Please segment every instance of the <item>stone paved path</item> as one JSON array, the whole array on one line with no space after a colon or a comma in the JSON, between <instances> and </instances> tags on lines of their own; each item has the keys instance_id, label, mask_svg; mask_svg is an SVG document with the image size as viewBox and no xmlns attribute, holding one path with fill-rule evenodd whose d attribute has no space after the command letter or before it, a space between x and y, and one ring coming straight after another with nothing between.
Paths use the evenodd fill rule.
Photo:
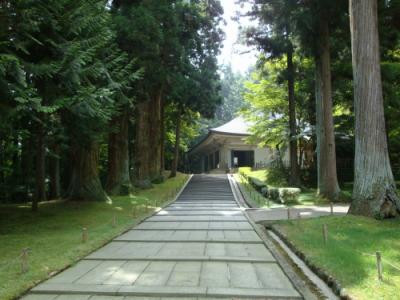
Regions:
<instances>
[{"instance_id":1,"label":"stone paved path","mask_svg":"<svg viewBox=\"0 0 400 300\"><path fill-rule=\"evenodd\" d=\"M118 237L104 247L91 254L77 264L34 288L24 299L59 300L89 300L168 299L176 297L180 299L211 299L218 298L243 299L259 298L266 299L302 299L256 233L235 200L226 175L195 175L176 201L128 232Z\"/></svg>"}]
</instances>

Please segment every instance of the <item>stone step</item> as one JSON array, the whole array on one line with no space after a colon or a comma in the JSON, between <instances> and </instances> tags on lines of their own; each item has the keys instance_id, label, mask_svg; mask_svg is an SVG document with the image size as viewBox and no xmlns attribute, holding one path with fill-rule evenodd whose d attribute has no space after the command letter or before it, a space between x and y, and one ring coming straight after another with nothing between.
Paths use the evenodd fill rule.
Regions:
<instances>
[{"instance_id":1,"label":"stone step","mask_svg":"<svg viewBox=\"0 0 400 300\"><path fill-rule=\"evenodd\" d=\"M206 296L213 297L249 297L265 299L301 299L300 295L293 289L279 289L275 288L263 289L233 288L205 287L188 287L166 286L143 286L121 285L107 285L93 284L87 285L65 284L56 284L44 283L32 289L32 294L47 294L49 293L61 295L92 294L100 296L140 296L163 297L167 296L174 297L202 297Z\"/></svg>"},{"instance_id":2,"label":"stone step","mask_svg":"<svg viewBox=\"0 0 400 300\"><path fill-rule=\"evenodd\" d=\"M132 261L149 261L147 260L156 261L161 261L184 262L226 262L249 263L276 263L275 259L271 258L253 257L240 257L218 256L191 256L183 257L185 256L173 257L152 256L144 257L133 257L135 258L123 257L114 258L92 255L90 255L83 260L108 261L125 261L123 262Z\"/></svg>"},{"instance_id":3,"label":"stone step","mask_svg":"<svg viewBox=\"0 0 400 300\"><path fill-rule=\"evenodd\" d=\"M243 212L239 210L233 211L235 210L162 210L158 212L157 211L156 216L216 216L243 216Z\"/></svg>"},{"instance_id":4,"label":"stone step","mask_svg":"<svg viewBox=\"0 0 400 300\"><path fill-rule=\"evenodd\" d=\"M184 222L200 222L202 221L207 222L211 221L226 222L233 222L231 221L240 222L248 222L246 217L244 216L171 216L165 215L167 216L155 216L151 217L145 221L158 222L169 222L173 221Z\"/></svg>"},{"instance_id":5,"label":"stone step","mask_svg":"<svg viewBox=\"0 0 400 300\"><path fill-rule=\"evenodd\" d=\"M158 256L163 258L170 257L174 258L179 255L183 259L190 257L223 257L225 256L230 258L247 259L254 257L258 259L263 258L269 260L273 259L272 254L267 250L263 244L235 243L220 243L198 242L175 243L173 242L154 242L150 244L147 242L134 242L130 241L126 242L121 241L119 242L112 242L89 255L88 258L124 258L129 259Z\"/></svg>"},{"instance_id":6,"label":"stone step","mask_svg":"<svg viewBox=\"0 0 400 300\"><path fill-rule=\"evenodd\" d=\"M162 223L158 222L153 222L147 221L140 224L133 229L140 229L144 230L148 229L153 230L250 230L254 230L249 222L221 222L217 221L207 222L163 222Z\"/></svg>"}]
</instances>

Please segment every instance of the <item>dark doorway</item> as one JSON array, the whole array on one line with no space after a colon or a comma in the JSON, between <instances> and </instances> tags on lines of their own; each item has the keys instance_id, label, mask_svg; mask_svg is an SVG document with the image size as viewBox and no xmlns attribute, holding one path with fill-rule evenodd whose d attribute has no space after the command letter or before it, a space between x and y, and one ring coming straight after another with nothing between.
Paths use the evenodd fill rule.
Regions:
<instances>
[{"instance_id":1,"label":"dark doorway","mask_svg":"<svg viewBox=\"0 0 400 300\"><path fill-rule=\"evenodd\" d=\"M238 151L232 150L231 155L231 165L234 167L253 167L254 165L254 152L253 150L247 151Z\"/></svg>"}]
</instances>

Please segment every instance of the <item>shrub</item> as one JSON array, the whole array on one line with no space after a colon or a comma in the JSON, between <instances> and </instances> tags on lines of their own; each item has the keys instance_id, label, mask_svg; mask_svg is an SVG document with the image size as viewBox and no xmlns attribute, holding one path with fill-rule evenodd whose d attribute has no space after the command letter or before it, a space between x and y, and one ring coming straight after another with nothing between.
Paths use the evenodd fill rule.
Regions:
<instances>
[{"instance_id":1,"label":"shrub","mask_svg":"<svg viewBox=\"0 0 400 300\"><path fill-rule=\"evenodd\" d=\"M268 188L269 187L265 186L261 188L261 193L266 199L268 197L269 191L268 193Z\"/></svg>"},{"instance_id":2,"label":"shrub","mask_svg":"<svg viewBox=\"0 0 400 300\"><path fill-rule=\"evenodd\" d=\"M296 203L298 202L298 198L300 194L301 190L298 188L279 188L279 198L281 202L285 204Z\"/></svg>"},{"instance_id":3,"label":"shrub","mask_svg":"<svg viewBox=\"0 0 400 300\"><path fill-rule=\"evenodd\" d=\"M245 176L243 177L247 177L252 171L251 167L240 167L239 170L239 174Z\"/></svg>"},{"instance_id":4,"label":"shrub","mask_svg":"<svg viewBox=\"0 0 400 300\"><path fill-rule=\"evenodd\" d=\"M256 190L260 192L262 188L266 186L266 183L259 179L252 176L248 176L248 179L251 184Z\"/></svg>"},{"instance_id":5,"label":"shrub","mask_svg":"<svg viewBox=\"0 0 400 300\"><path fill-rule=\"evenodd\" d=\"M288 176L288 172L282 165L277 162L273 162L266 170L266 182L270 185L284 187L288 186L288 182L287 180Z\"/></svg>"},{"instance_id":6,"label":"shrub","mask_svg":"<svg viewBox=\"0 0 400 300\"><path fill-rule=\"evenodd\" d=\"M279 189L274 187L270 187L268 190L268 195L271 200L275 201L279 200Z\"/></svg>"}]
</instances>

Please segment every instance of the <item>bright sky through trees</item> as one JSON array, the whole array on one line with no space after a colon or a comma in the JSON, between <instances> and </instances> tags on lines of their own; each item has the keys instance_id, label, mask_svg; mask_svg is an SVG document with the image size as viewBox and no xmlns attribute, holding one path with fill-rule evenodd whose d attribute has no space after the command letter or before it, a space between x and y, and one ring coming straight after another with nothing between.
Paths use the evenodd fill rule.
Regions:
<instances>
[{"instance_id":1,"label":"bright sky through trees","mask_svg":"<svg viewBox=\"0 0 400 300\"><path fill-rule=\"evenodd\" d=\"M224 14L223 16L226 22L226 26L222 26L226 34L226 38L224 42L224 47L220 56L219 57L219 64L227 64L231 63L232 67L234 71L239 71L243 73L247 71L249 67L255 64L256 60L256 51L249 47L239 44L238 37L240 26L247 26L252 23L247 19L243 17L240 18L239 22L232 20L237 10L243 12L248 10L245 8L241 8L239 4L235 4L235 0L220 0L224 10Z\"/></svg>"}]
</instances>

